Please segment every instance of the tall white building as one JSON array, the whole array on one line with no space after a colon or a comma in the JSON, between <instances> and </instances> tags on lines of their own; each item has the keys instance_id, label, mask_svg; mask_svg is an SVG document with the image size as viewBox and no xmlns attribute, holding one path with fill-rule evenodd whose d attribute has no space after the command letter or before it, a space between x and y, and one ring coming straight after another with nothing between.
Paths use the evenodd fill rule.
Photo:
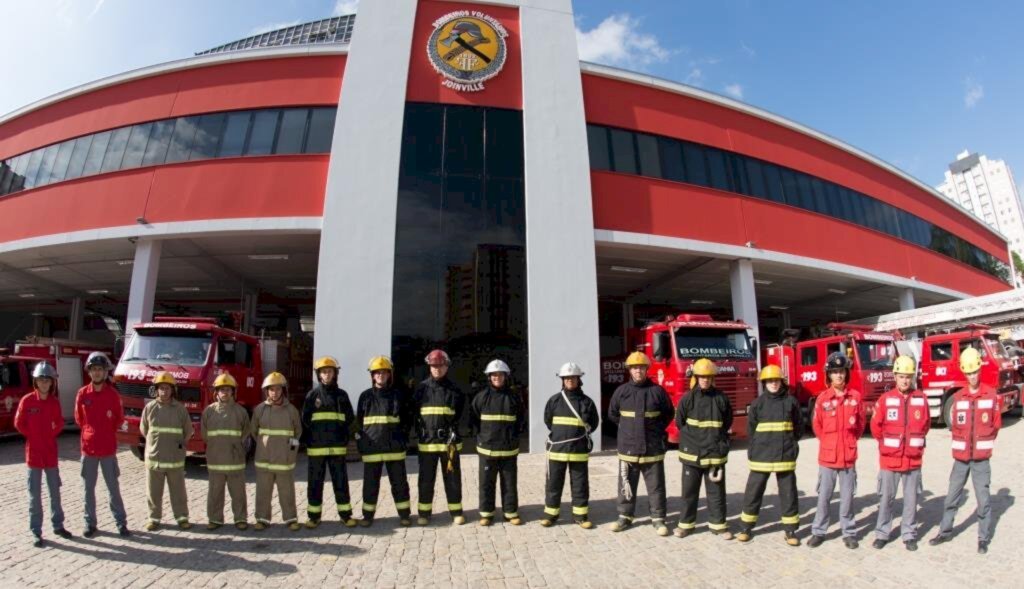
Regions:
<instances>
[{"instance_id":1,"label":"tall white building","mask_svg":"<svg viewBox=\"0 0 1024 589\"><path fill-rule=\"evenodd\" d=\"M1003 160L992 160L983 155L962 151L945 172L945 181L936 189L948 198L965 208L1007 237L1008 247L1024 257L1024 214L1022 204L1009 166Z\"/></svg>"}]
</instances>

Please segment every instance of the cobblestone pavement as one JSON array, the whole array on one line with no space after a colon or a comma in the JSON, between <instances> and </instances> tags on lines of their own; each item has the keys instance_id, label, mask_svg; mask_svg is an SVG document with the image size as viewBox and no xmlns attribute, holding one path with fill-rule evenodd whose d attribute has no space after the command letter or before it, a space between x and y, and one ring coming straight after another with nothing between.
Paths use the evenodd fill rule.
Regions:
<instances>
[{"instance_id":1,"label":"cobblestone pavement","mask_svg":"<svg viewBox=\"0 0 1024 589\"><path fill-rule=\"evenodd\" d=\"M333 512L319 529L290 532L278 522L267 531L205 530L206 469L199 459L188 463L189 508L196 527L187 532L166 526L152 534L141 530L146 514L144 466L127 451L120 452L121 486L134 535L125 540L114 534L102 482L98 493L101 534L90 541L81 537L83 495L79 476L77 433L64 434L60 443L63 503L74 540L54 538L44 521L48 548L33 549L28 528L26 480L21 439L0 440L0 529L0 587L25 586L181 587L296 586L624 587L735 586L787 587L820 585L827 580L830 587L1013 586L1023 553L1024 519L1014 501L1024 487L1024 426L1011 417L1000 436L993 462L992 492L995 535L988 556L977 556L973 491L958 516L954 541L933 549L923 542L918 552L909 554L898 540L879 551L870 547L876 512L877 445L869 436L862 439L856 507L861 549L852 552L842 545L835 522L824 545L815 549L785 546L779 525L775 483L770 483L757 534L750 544L724 541L707 533L704 506L698 516L698 533L685 539L657 537L646 518L646 496L640 496L637 525L622 534L608 530L615 517L615 456L606 452L591 460L591 513L598 526L588 531L566 522L568 490L564 493L563 522L547 530L538 524L543 508L544 460L540 455L522 455L519 460L520 511L527 523L519 528L503 523L485 529L476 525L478 461L471 454L463 460L467 525L454 527L446 513L435 514L430 527L400 528L385 480L375 525L367 530L340 527ZM921 539L931 538L937 530L952 461L947 430L937 429L930 433L924 471L925 494L919 519ZM817 441L810 437L802 441L798 472L801 516L800 538L806 539L815 503ZM737 444L730 457L727 486L730 521L736 530L747 471L745 449ZM678 514L681 467L673 455L667 462L670 521ZM349 463L353 503L359 513L361 466ZM300 516L305 508L305 459L296 470ZM439 477L434 512L446 509ZM407 460L415 502L416 459ZM249 506L254 506L254 484L250 465ZM328 484L325 505L334 500ZM837 512L838 493L831 508Z\"/></svg>"}]
</instances>

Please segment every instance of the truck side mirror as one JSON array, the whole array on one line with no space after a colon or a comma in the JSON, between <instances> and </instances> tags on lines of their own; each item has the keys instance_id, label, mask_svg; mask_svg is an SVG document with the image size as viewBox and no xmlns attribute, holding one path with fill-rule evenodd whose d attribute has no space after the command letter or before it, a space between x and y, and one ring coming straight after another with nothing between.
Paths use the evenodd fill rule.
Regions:
<instances>
[{"instance_id":1,"label":"truck side mirror","mask_svg":"<svg viewBox=\"0 0 1024 589\"><path fill-rule=\"evenodd\" d=\"M652 355L656 360L661 361L667 360L671 356L670 347L670 338L669 333L665 331L653 333L652 344Z\"/></svg>"},{"instance_id":2,"label":"truck side mirror","mask_svg":"<svg viewBox=\"0 0 1024 589\"><path fill-rule=\"evenodd\" d=\"M752 337L750 338L749 339L749 345L752 352L755 356L757 354L758 346L758 342L757 338Z\"/></svg>"}]
</instances>

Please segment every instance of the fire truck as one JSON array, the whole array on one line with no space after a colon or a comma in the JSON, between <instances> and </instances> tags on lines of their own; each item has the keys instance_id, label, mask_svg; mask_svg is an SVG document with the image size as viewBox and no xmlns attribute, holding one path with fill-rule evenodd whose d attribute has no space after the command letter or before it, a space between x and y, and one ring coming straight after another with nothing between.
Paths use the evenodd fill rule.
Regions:
<instances>
[{"instance_id":1,"label":"fire truck","mask_svg":"<svg viewBox=\"0 0 1024 589\"><path fill-rule=\"evenodd\" d=\"M195 426L195 434L186 444L186 451L202 455L206 448L198 423L204 408L216 400L212 384L219 373L228 372L238 381L236 401L251 412L263 400L261 386L264 374L276 370L288 377L290 401L298 408L311 385L312 362L299 345L291 346L292 342L263 339L220 326L215 319L202 317L156 317L153 321L135 325L112 377L120 393L126 419L118 435L119 443L127 445L138 459L143 459L145 441L139 430L139 422L143 408L150 399L150 389L153 376L160 371L168 371L178 384L178 400L184 404Z\"/></svg>"},{"instance_id":2,"label":"fire truck","mask_svg":"<svg viewBox=\"0 0 1024 589\"><path fill-rule=\"evenodd\" d=\"M85 362L92 352L99 351L110 357L113 351L112 347L95 343L52 338L30 337L15 343L15 354L25 357L33 358L36 362L45 360L51 364L58 373L57 392L65 422L69 424L74 424L74 405L77 392L89 379L85 369Z\"/></svg>"},{"instance_id":3,"label":"fire truck","mask_svg":"<svg viewBox=\"0 0 1024 589\"><path fill-rule=\"evenodd\" d=\"M860 392L869 418L873 410L874 402L888 389L894 386L893 364L897 354L896 344L900 335L873 331L871 327L842 323L831 323L826 326L833 335L802 341L793 341L767 346L763 352L764 363L779 366L792 393L806 409L806 415L811 417L817 395L829 386L824 369L825 361L830 354L837 352L845 354L851 361L849 386Z\"/></svg>"},{"instance_id":4,"label":"fire truck","mask_svg":"<svg viewBox=\"0 0 1024 589\"><path fill-rule=\"evenodd\" d=\"M749 406L757 396L757 375L756 342L749 336L750 326L741 321L718 321L705 314L682 313L642 327L627 330L627 349L645 352L652 360L648 375L655 382L665 388L675 406L690 388L690 370L693 363L702 357L714 361L718 368L715 386L724 392L730 400L734 411L733 434L740 438L746 438L746 417ZM614 388L628 380L623 358L606 358L602 361L603 413L607 417L607 408ZM678 431L674 422L667 427L669 442L678 443Z\"/></svg>"},{"instance_id":5,"label":"fire truck","mask_svg":"<svg viewBox=\"0 0 1024 589\"><path fill-rule=\"evenodd\" d=\"M21 397L33 390L31 379L31 372L38 359L15 355L7 355L8 349L0 349L0 436L5 436L17 433L14 424L14 419Z\"/></svg>"}]
</instances>

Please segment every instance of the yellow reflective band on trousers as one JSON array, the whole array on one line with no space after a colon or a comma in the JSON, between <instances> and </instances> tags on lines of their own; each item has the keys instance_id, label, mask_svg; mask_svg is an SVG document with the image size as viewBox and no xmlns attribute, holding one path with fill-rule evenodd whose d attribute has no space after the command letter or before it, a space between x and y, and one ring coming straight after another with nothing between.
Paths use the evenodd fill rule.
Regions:
<instances>
[{"instance_id":1,"label":"yellow reflective band on trousers","mask_svg":"<svg viewBox=\"0 0 1024 589\"><path fill-rule=\"evenodd\" d=\"M423 443L417 445L420 452L446 452L448 448L447 444L440 443L436 444L421 444ZM457 451L461 451L463 448L463 444L460 442L455 445Z\"/></svg>"},{"instance_id":2,"label":"yellow reflective band on trousers","mask_svg":"<svg viewBox=\"0 0 1024 589\"><path fill-rule=\"evenodd\" d=\"M685 523L681 521L677 523L677 527L680 529L686 530L690 530L695 529L696 525L696 523L695 522Z\"/></svg>"},{"instance_id":3,"label":"yellow reflective band on trousers","mask_svg":"<svg viewBox=\"0 0 1024 589\"><path fill-rule=\"evenodd\" d=\"M716 457L703 458L698 460L698 456L681 451L677 451L679 459L682 460L697 463L701 466L723 465L727 463L727 457L715 458Z\"/></svg>"},{"instance_id":4,"label":"yellow reflective band on trousers","mask_svg":"<svg viewBox=\"0 0 1024 589\"><path fill-rule=\"evenodd\" d=\"M499 414L481 414L480 418L482 422L483 421L495 421L514 422L518 419L515 415Z\"/></svg>"},{"instance_id":5,"label":"yellow reflective band on trousers","mask_svg":"<svg viewBox=\"0 0 1024 589\"><path fill-rule=\"evenodd\" d=\"M519 449L509 450L492 450L478 446L477 449L477 453L485 456L497 458L518 456L519 453Z\"/></svg>"},{"instance_id":6,"label":"yellow reflective band on trousers","mask_svg":"<svg viewBox=\"0 0 1024 589\"><path fill-rule=\"evenodd\" d=\"M686 424L694 427L703 428L720 428L724 425L722 421L709 420L703 421L691 418L686 418Z\"/></svg>"},{"instance_id":7,"label":"yellow reflective band on trousers","mask_svg":"<svg viewBox=\"0 0 1024 589\"><path fill-rule=\"evenodd\" d=\"M589 453L572 453L548 452L547 454L549 460L560 462L587 462L589 459Z\"/></svg>"},{"instance_id":8,"label":"yellow reflective band on trousers","mask_svg":"<svg viewBox=\"0 0 1024 589\"><path fill-rule=\"evenodd\" d=\"M295 466L294 464L288 465L274 464L266 462L255 462L255 468L260 469L274 471L280 471L282 472L294 470Z\"/></svg>"},{"instance_id":9,"label":"yellow reflective band on trousers","mask_svg":"<svg viewBox=\"0 0 1024 589\"><path fill-rule=\"evenodd\" d=\"M459 511L463 509L463 504L461 503L448 503L447 506L450 512L451 511Z\"/></svg>"},{"instance_id":10,"label":"yellow reflective band on trousers","mask_svg":"<svg viewBox=\"0 0 1024 589\"><path fill-rule=\"evenodd\" d=\"M410 509L411 505L411 501L403 501L401 502L396 502L395 505L396 509L400 510L409 509Z\"/></svg>"},{"instance_id":11,"label":"yellow reflective band on trousers","mask_svg":"<svg viewBox=\"0 0 1024 589\"><path fill-rule=\"evenodd\" d=\"M759 422L756 427L756 432L789 432L793 431L793 423L790 421L785 421L781 422Z\"/></svg>"},{"instance_id":12,"label":"yellow reflective band on trousers","mask_svg":"<svg viewBox=\"0 0 1024 589\"><path fill-rule=\"evenodd\" d=\"M148 432L153 433L159 433L170 434L183 435L183 431L182 428L166 427L157 426L153 426L148 428Z\"/></svg>"},{"instance_id":13,"label":"yellow reflective band on trousers","mask_svg":"<svg viewBox=\"0 0 1024 589\"><path fill-rule=\"evenodd\" d=\"M406 457L406 452L394 452L392 453L366 454L362 455L362 460L364 463L381 462L404 460Z\"/></svg>"},{"instance_id":14,"label":"yellow reflective band on trousers","mask_svg":"<svg viewBox=\"0 0 1024 589\"><path fill-rule=\"evenodd\" d=\"M644 418L652 418L660 416L661 412L659 411L648 411L644 413ZM636 412L632 411L621 411L620 414L621 417L625 417L636 418Z\"/></svg>"},{"instance_id":15,"label":"yellow reflective band on trousers","mask_svg":"<svg viewBox=\"0 0 1024 589\"><path fill-rule=\"evenodd\" d=\"M310 513L321 513L322 511L322 506L316 505L308 505L307 510Z\"/></svg>"},{"instance_id":16,"label":"yellow reflective band on trousers","mask_svg":"<svg viewBox=\"0 0 1024 589\"><path fill-rule=\"evenodd\" d=\"M367 416L363 418L363 425L381 425L396 424L400 423L400 418L393 416Z\"/></svg>"},{"instance_id":17,"label":"yellow reflective band on trousers","mask_svg":"<svg viewBox=\"0 0 1024 589\"><path fill-rule=\"evenodd\" d=\"M544 513L548 515L557 516L558 516L560 512L560 508L558 507L547 507L547 505L544 509Z\"/></svg>"},{"instance_id":18,"label":"yellow reflective band on trousers","mask_svg":"<svg viewBox=\"0 0 1024 589\"><path fill-rule=\"evenodd\" d=\"M263 436L286 436L290 437L294 435L294 431L290 429L278 429L260 428L258 434L258 435Z\"/></svg>"},{"instance_id":19,"label":"yellow reflective band on trousers","mask_svg":"<svg viewBox=\"0 0 1024 589\"><path fill-rule=\"evenodd\" d=\"M241 430L223 429L218 429L216 430L208 430L206 434L206 438L217 437L241 437L242 435Z\"/></svg>"},{"instance_id":20,"label":"yellow reflective band on trousers","mask_svg":"<svg viewBox=\"0 0 1024 589\"><path fill-rule=\"evenodd\" d=\"M438 415L455 416L455 410L446 406L425 406L420 409L420 415Z\"/></svg>"},{"instance_id":21,"label":"yellow reflective band on trousers","mask_svg":"<svg viewBox=\"0 0 1024 589\"><path fill-rule=\"evenodd\" d=\"M423 513L430 512L432 508L432 504L430 503L418 503L417 506L418 512Z\"/></svg>"},{"instance_id":22,"label":"yellow reflective band on trousers","mask_svg":"<svg viewBox=\"0 0 1024 589\"><path fill-rule=\"evenodd\" d=\"M376 509L376 504L368 503L364 503L361 509L365 512L374 512Z\"/></svg>"},{"instance_id":23,"label":"yellow reflective band on trousers","mask_svg":"<svg viewBox=\"0 0 1024 589\"><path fill-rule=\"evenodd\" d=\"M336 412L316 412L312 414L311 421L340 421L344 422L346 419L344 413Z\"/></svg>"},{"instance_id":24,"label":"yellow reflective band on trousers","mask_svg":"<svg viewBox=\"0 0 1024 589\"><path fill-rule=\"evenodd\" d=\"M343 456L347 454L347 447L326 447L322 448L307 448L307 456L315 457L326 456Z\"/></svg>"},{"instance_id":25,"label":"yellow reflective band on trousers","mask_svg":"<svg viewBox=\"0 0 1024 589\"><path fill-rule=\"evenodd\" d=\"M747 523L756 523L758 520L758 515L752 515L742 512L740 517L742 522Z\"/></svg>"},{"instance_id":26,"label":"yellow reflective band on trousers","mask_svg":"<svg viewBox=\"0 0 1024 589\"><path fill-rule=\"evenodd\" d=\"M552 421L553 425L557 425L572 426L583 427L584 425L583 421L575 417L553 417Z\"/></svg>"},{"instance_id":27,"label":"yellow reflective band on trousers","mask_svg":"<svg viewBox=\"0 0 1024 589\"><path fill-rule=\"evenodd\" d=\"M723 523L708 523L708 528L712 530L717 531L726 530L728 526L724 521Z\"/></svg>"},{"instance_id":28,"label":"yellow reflective band on trousers","mask_svg":"<svg viewBox=\"0 0 1024 589\"><path fill-rule=\"evenodd\" d=\"M350 503L347 503L343 504L338 504L336 505L338 512L342 513L342 512L346 513L352 511L352 507Z\"/></svg>"},{"instance_id":29,"label":"yellow reflective band on trousers","mask_svg":"<svg viewBox=\"0 0 1024 589\"><path fill-rule=\"evenodd\" d=\"M758 472L786 472L795 470L796 466L796 461L786 462L759 462L751 461L747 463L750 470Z\"/></svg>"},{"instance_id":30,"label":"yellow reflective band on trousers","mask_svg":"<svg viewBox=\"0 0 1024 589\"><path fill-rule=\"evenodd\" d=\"M221 472L236 472L245 470L245 464L243 463L241 464L215 465L211 464L207 464L208 471Z\"/></svg>"},{"instance_id":31,"label":"yellow reflective band on trousers","mask_svg":"<svg viewBox=\"0 0 1024 589\"><path fill-rule=\"evenodd\" d=\"M584 506L580 507L574 506L572 510L573 515L588 515L589 511L589 506Z\"/></svg>"},{"instance_id":32,"label":"yellow reflective band on trousers","mask_svg":"<svg viewBox=\"0 0 1024 589\"><path fill-rule=\"evenodd\" d=\"M665 456L664 454L652 456L631 456L622 454L618 454L618 459L622 461L641 464L659 462L663 461Z\"/></svg>"},{"instance_id":33,"label":"yellow reflective band on trousers","mask_svg":"<svg viewBox=\"0 0 1024 589\"><path fill-rule=\"evenodd\" d=\"M794 516L783 516L781 519L781 523L785 525L795 525L799 524L799 514Z\"/></svg>"},{"instance_id":34,"label":"yellow reflective band on trousers","mask_svg":"<svg viewBox=\"0 0 1024 589\"><path fill-rule=\"evenodd\" d=\"M175 462L162 462L152 461L148 463L148 467L153 470L160 469L183 469L185 465L185 461Z\"/></svg>"}]
</instances>

